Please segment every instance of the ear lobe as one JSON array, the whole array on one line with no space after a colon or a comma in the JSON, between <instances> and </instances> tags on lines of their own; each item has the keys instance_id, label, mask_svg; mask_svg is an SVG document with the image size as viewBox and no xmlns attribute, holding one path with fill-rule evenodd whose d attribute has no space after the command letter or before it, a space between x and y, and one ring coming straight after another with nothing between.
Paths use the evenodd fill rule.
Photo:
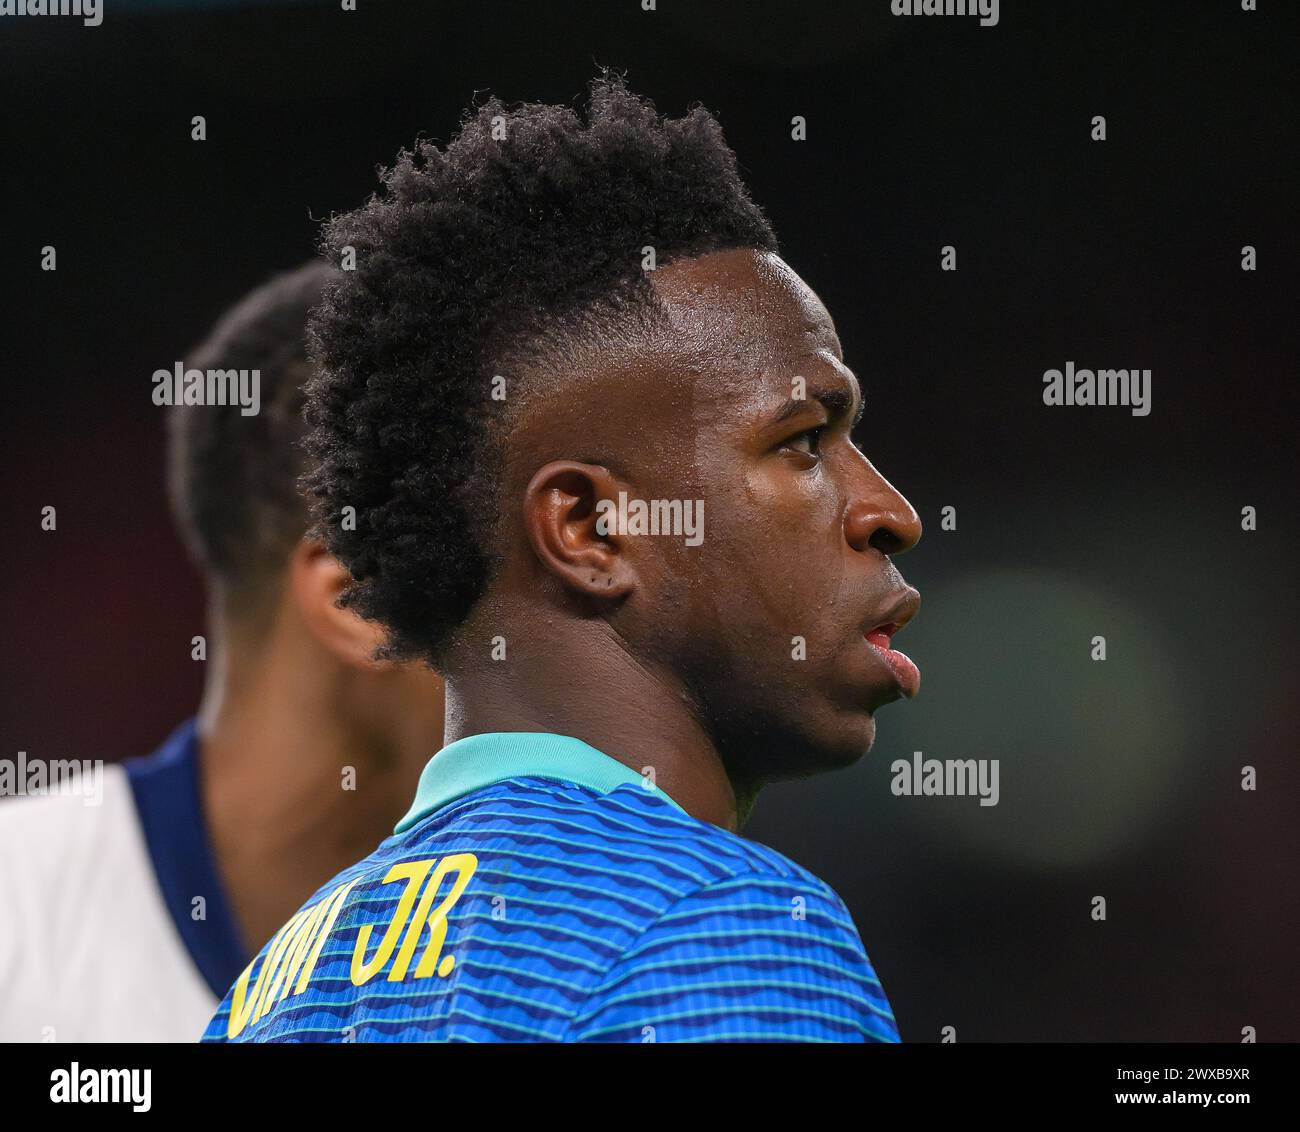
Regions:
<instances>
[{"instance_id":1,"label":"ear lobe","mask_svg":"<svg viewBox=\"0 0 1300 1132\"><path fill-rule=\"evenodd\" d=\"M385 642L386 634L382 626L364 620L351 610L339 607L337 602L350 580L346 568L319 543L304 539L295 548L289 565L289 585L303 621L320 643L339 658L356 667L373 669L385 666L374 659L375 651Z\"/></svg>"},{"instance_id":2,"label":"ear lobe","mask_svg":"<svg viewBox=\"0 0 1300 1132\"><path fill-rule=\"evenodd\" d=\"M618 498L619 484L605 467L571 461L552 461L537 471L526 489L523 504L524 523L532 549L542 565L571 591L595 598L623 598L633 591L637 581L633 562L629 558L625 536L614 534L608 518L611 503Z\"/></svg>"}]
</instances>

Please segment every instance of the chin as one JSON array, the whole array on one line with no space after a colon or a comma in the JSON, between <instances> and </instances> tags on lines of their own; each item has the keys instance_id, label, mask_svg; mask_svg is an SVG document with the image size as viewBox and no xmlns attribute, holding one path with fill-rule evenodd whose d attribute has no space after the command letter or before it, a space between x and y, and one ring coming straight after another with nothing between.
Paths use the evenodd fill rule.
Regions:
<instances>
[{"instance_id":1,"label":"chin","mask_svg":"<svg viewBox=\"0 0 1300 1132\"><path fill-rule=\"evenodd\" d=\"M869 753L875 741L876 727L874 718L868 715L847 735L834 753L834 765L836 769L853 765Z\"/></svg>"},{"instance_id":2,"label":"chin","mask_svg":"<svg viewBox=\"0 0 1300 1132\"><path fill-rule=\"evenodd\" d=\"M815 735L805 733L800 765L792 770L793 776L803 776L845 769L860 761L871 749L875 738L875 720L870 714L856 713L848 718L840 716L828 721L828 726Z\"/></svg>"},{"instance_id":3,"label":"chin","mask_svg":"<svg viewBox=\"0 0 1300 1132\"><path fill-rule=\"evenodd\" d=\"M807 777L850 767L865 755L876 738L876 722L868 709L857 705L850 710L835 706L824 699L804 706L798 715L778 714L763 710L775 699L769 696L766 703L753 702L736 714L746 721L742 727L724 729L719 745L724 765L732 769L744 769L743 777L765 782Z\"/></svg>"}]
</instances>

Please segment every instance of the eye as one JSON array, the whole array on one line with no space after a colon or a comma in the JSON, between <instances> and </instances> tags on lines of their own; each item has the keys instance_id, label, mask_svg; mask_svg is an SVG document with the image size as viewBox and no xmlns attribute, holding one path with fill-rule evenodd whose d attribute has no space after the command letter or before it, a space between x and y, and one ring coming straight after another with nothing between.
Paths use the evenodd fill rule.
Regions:
<instances>
[{"instance_id":1,"label":"eye","mask_svg":"<svg viewBox=\"0 0 1300 1132\"><path fill-rule=\"evenodd\" d=\"M819 456L821 436L828 426L822 425L795 435L784 442L781 447L814 457Z\"/></svg>"}]
</instances>

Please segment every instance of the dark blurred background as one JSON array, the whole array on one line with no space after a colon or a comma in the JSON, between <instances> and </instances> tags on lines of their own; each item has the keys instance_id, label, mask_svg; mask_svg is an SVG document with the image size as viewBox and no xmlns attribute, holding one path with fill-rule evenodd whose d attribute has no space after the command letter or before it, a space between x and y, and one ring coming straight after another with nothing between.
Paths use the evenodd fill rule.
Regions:
<instances>
[{"instance_id":1,"label":"dark blurred background","mask_svg":"<svg viewBox=\"0 0 1300 1132\"><path fill-rule=\"evenodd\" d=\"M202 628L202 589L169 524L162 483L162 412L150 403L152 371L171 366L248 287L310 255L319 219L360 202L375 186L375 169L420 134L445 141L476 90L515 100L572 100L605 64L673 116L698 100L717 114L791 262L827 302L869 400L858 443L922 514L928 534L900 564L926 601L902 643L926 675L920 699L881 712L876 749L852 771L768 788L746 833L797 859L844 895L909 1041L933 1041L949 1025L961 1040L1188 1040L1300 1040L1295 525L1297 92L1294 24L1280 1L1244 13L1236 0L1088 3L1003 0L996 28L965 18L892 17L888 0L750 0L720 6L687 0L517 3L459 0L263 3L105 0L102 27L50 17L0 20L0 260L4 478L0 755L118 758L150 750L195 704L202 677L188 643ZM1152 412L1042 406L1042 373L1066 365L1152 369ZM1001 802L892 796L890 762L912 755L1000 760ZM57 535L39 529L44 505L58 506ZM940 272L940 248L955 245L959 271ZM44 244L58 247L58 271L38 269ZM1108 141L1090 141L1092 115L1107 116ZM190 141L192 115L207 117L208 141ZM1241 271L1242 245L1257 246L1258 271ZM1107 637L1108 660L1089 659L1093 636ZM1258 768L1259 790L1239 788L1245 765ZM1258 508L1259 530L1241 531L1245 505ZM791 141L792 116L807 118L807 141ZM956 507L957 530L940 530L942 507ZM1096 895L1107 897L1106 922L1089 918Z\"/></svg>"}]
</instances>

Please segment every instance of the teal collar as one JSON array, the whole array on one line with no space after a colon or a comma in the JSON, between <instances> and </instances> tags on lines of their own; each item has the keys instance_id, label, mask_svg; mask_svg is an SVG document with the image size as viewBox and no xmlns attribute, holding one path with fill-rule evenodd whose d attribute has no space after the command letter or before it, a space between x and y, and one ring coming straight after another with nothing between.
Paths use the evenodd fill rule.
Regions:
<instances>
[{"instance_id":1,"label":"teal collar","mask_svg":"<svg viewBox=\"0 0 1300 1132\"><path fill-rule=\"evenodd\" d=\"M536 776L570 783L606 793L624 784L635 784L660 797L680 811L682 807L642 775L577 738L548 733L528 732L502 732L473 735L451 743L432 758L422 772L414 803L393 831L400 834L460 797L507 779Z\"/></svg>"}]
</instances>

